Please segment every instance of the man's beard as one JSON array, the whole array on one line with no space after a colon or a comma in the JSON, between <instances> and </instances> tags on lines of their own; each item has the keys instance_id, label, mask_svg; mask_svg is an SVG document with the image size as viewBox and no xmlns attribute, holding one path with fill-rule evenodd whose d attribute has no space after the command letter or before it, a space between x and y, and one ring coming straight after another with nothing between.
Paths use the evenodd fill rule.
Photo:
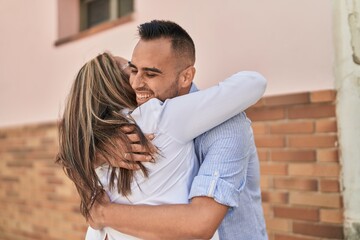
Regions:
<instances>
[{"instance_id":1,"label":"man's beard","mask_svg":"<svg viewBox=\"0 0 360 240\"><path fill-rule=\"evenodd\" d=\"M166 101L164 100L169 99L179 96L179 91L178 87L179 79L179 75L177 75L175 80L171 86L166 90L166 95L165 93L164 99L159 99L162 101Z\"/></svg>"}]
</instances>

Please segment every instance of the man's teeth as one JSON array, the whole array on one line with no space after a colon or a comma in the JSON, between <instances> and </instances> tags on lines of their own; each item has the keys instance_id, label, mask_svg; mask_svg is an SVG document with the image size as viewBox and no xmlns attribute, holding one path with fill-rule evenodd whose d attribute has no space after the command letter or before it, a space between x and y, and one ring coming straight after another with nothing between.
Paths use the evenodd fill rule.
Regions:
<instances>
[{"instance_id":1,"label":"man's teeth","mask_svg":"<svg viewBox=\"0 0 360 240\"><path fill-rule=\"evenodd\" d=\"M151 95L149 94L140 94L142 95L137 95L137 98L141 100L149 98Z\"/></svg>"}]
</instances>

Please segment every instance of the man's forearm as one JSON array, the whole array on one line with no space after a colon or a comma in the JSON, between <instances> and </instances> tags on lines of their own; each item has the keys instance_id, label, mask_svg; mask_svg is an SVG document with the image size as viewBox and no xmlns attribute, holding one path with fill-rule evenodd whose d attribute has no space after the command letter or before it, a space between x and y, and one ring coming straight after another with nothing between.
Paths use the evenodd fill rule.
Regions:
<instances>
[{"instance_id":1,"label":"man's forearm","mask_svg":"<svg viewBox=\"0 0 360 240\"><path fill-rule=\"evenodd\" d=\"M189 204L165 205L154 206L136 205L125 205L111 204L107 207L103 209L103 217L104 225L130 235L145 239L207 239L211 238L227 212L228 207L222 205L207 197L197 197Z\"/></svg>"}]
</instances>

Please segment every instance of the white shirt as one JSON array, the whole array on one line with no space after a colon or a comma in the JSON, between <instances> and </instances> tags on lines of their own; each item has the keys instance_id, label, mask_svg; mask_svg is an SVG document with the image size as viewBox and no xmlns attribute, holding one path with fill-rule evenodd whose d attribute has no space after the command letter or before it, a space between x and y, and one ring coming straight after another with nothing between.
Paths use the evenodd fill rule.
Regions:
<instances>
[{"instance_id":1,"label":"white shirt","mask_svg":"<svg viewBox=\"0 0 360 240\"><path fill-rule=\"evenodd\" d=\"M141 171L137 171L132 186L130 196L124 197L115 190L110 191L108 181L108 166L104 165L96 169L99 178L112 202L127 204L142 204L153 205L183 203L188 203L188 196L192 181L197 173L199 166L194 149L193 139L203 133L236 115L255 103L263 95L266 85L266 81L260 74L253 72L240 72L215 86L208 89L167 100L163 102L157 99L151 99L134 110L131 115L144 133L156 133L153 142L159 149L160 154L155 163L145 163L149 173L149 177L145 178ZM89 227L85 240L104 239L108 235L109 240L118 239L138 239L119 232L107 227L100 231L94 230Z\"/></svg>"}]
</instances>

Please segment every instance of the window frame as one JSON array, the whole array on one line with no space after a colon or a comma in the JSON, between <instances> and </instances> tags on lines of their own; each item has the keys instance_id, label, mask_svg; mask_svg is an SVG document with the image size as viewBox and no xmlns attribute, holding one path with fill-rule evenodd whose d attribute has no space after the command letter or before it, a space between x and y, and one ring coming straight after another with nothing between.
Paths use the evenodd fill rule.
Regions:
<instances>
[{"instance_id":1,"label":"window frame","mask_svg":"<svg viewBox=\"0 0 360 240\"><path fill-rule=\"evenodd\" d=\"M110 0L110 16L108 20L90 27L82 30L84 22L82 23L84 16L85 15L80 13L85 9L80 5L86 1L82 0L78 0L79 5L78 18L79 22L78 23L78 32L67 36L61 36L55 41L54 45L57 46L63 45L63 44L74 41L88 37L98 33L112 28L132 21L134 12L134 4L135 4L134 0L127 0L132 1L131 12L120 17L120 9L119 4L121 0ZM59 11L59 19L61 14ZM57 1L63 1L59 0Z\"/></svg>"}]
</instances>

